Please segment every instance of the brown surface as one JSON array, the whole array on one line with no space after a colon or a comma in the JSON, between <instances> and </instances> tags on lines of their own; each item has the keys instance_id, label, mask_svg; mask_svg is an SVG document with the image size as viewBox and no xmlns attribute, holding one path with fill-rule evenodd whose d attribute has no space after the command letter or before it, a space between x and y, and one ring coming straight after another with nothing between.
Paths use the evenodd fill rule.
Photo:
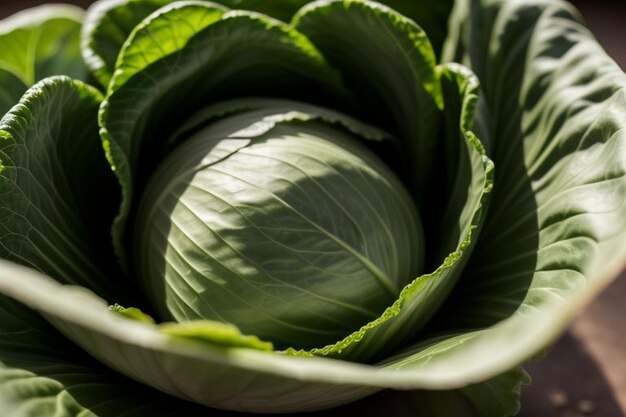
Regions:
<instances>
[{"instance_id":1,"label":"brown surface","mask_svg":"<svg viewBox=\"0 0 626 417\"><path fill-rule=\"evenodd\" d=\"M612 285L573 323L568 332L556 345L546 357L527 367L533 378L533 384L523 389L521 417L581 417L585 416L612 417L626 416L626 306L626 274ZM572 1L580 8L589 26L600 42L622 67L626 69L626 2L592 1ZM39 0L1 0L0 18L21 10L43 2ZM88 0L56 1L56 2L78 4L84 7L92 2Z\"/></svg>"},{"instance_id":2,"label":"brown surface","mask_svg":"<svg viewBox=\"0 0 626 417\"><path fill-rule=\"evenodd\" d=\"M89 0L56 0L52 1L36 0L0 0L0 18L8 16L18 11L31 7L46 3L65 3L78 5L82 7L87 7L95 1Z\"/></svg>"},{"instance_id":3,"label":"brown surface","mask_svg":"<svg viewBox=\"0 0 626 417\"><path fill-rule=\"evenodd\" d=\"M626 415L626 340L624 333L626 322L624 302L626 301L626 274L617 279L573 324L568 332L556 345L546 357L528 366L527 369L533 378L533 384L523 389L521 417L581 417L587 415L602 417L620 417Z\"/></svg>"}]
</instances>

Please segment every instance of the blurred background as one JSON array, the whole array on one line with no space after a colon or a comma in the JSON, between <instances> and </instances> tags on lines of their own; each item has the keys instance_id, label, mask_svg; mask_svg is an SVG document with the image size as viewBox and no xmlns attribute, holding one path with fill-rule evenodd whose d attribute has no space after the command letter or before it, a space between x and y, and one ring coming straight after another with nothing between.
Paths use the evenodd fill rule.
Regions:
<instances>
[{"instance_id":1,"label":"blurred background","mask_svg":"<svg viewBox=\"0 0 626 417\"><path fill-rule=\"evenodd\" d=\"M527 367L533 379L533 384L523 389L521 417L582 417L586 416L613 417L626 416L626 338L624 334L626 327L626 274L622 274L571 326L569 330L545 357ZM626 1L598 0L570 0L581 12L588 26L609 54L626 70ZM0 19L23 9L46 2L41 0L0 0ZM86 0L54 1L58 3L70 3L87 7L94 1Z\"/></svg>"}]
</instances>

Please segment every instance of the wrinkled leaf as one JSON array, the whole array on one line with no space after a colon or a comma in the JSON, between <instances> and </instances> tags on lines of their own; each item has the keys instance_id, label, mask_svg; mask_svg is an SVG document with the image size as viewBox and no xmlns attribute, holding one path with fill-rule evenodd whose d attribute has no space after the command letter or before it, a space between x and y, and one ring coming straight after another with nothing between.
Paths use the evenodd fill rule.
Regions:
<instances>
[{"instance_id":1,"label":"wrinkled leaf","mask_svg":"<svg viewBox=\"0 0 626 417\"><path fill-rule=\"evenodd\" d=\"M64 76L58 76L43 80L30 89L18 104L0 122L0 234L2 238L0 256L45 272L61 282L82 285L107 296L116 294L125 299L123 288L116 287L121 282L107 237L117 197L115 181L104 158L96 118L102 95L93 88Z\"/></svg>"}]
</instances>

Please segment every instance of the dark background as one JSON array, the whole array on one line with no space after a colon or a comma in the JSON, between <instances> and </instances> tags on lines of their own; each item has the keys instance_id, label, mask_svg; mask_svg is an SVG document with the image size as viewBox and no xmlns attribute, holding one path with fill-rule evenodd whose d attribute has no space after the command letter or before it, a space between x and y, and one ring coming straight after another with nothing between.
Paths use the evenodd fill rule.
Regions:
<instances>
[{"instance_id":1,"label":"dark background","mask_svg":"<svg viewBox=\"0 0 626 417\"><path fill-rule=\"evenodd\" d=\"M602 417L626 417L626 325L626 275L622 274L573 324L568 331L545 358L527 367L535 382L523 390L521 417L582 417L588 415ZM582 13L589 27L607 51L622 67L626 70L626 1L572 0ZM44 3L40 0L0 0L0 19L22 9ZM86 7L93 2L88 0L55 1L59 3L71 3Z\"/></svg>"}]
</instances>

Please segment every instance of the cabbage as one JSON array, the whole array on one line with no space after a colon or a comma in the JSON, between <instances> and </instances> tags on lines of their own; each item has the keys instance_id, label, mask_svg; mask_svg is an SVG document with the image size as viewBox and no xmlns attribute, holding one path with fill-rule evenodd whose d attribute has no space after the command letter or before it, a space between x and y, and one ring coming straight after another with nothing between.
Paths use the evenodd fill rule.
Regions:
<instances>
[{"instance_id":1,"label":"cabbage","mask_svg":"<svg viewBox=\"0 0 626 417\"><path fill-rule=\"evenodd\" d=\"M586 30L574 8L559 0L458 0L454 2L341 0L226 0L220 1L99 0L87 12L60 4L31 9L0 22L0 174L0 409L2 416L197 416L229 414L215 409L261 413L291 413L320 410L337 415L385 412L391 401L415 416L508 416L518 414L520 387L530 381L522 366L545 351L579 311L623 269L626 258L626 77Z\"/></svg>"},{"instance_id":2,"label":"cabbage","mask_svg":"<svg viewBox=\"0 0 626 417\"><path fill-rule=\"evenodd\" d=\"M339 129L309 119L311 114L293 114L299 103L281 103L291 113L266 115L248 112L213 123L188 138L168 155L153 174L142 196L138 211L134 237L137 275L143 277L143 288L160 316L178 322L206 319L235 324L243 333L256 335L284 347L313 347L332 343L378 317L398 296L402 288L420 272L423 254L422 231L418 213L409 194L394 173L367 148Z\"/></svg>"}]
</instances>

